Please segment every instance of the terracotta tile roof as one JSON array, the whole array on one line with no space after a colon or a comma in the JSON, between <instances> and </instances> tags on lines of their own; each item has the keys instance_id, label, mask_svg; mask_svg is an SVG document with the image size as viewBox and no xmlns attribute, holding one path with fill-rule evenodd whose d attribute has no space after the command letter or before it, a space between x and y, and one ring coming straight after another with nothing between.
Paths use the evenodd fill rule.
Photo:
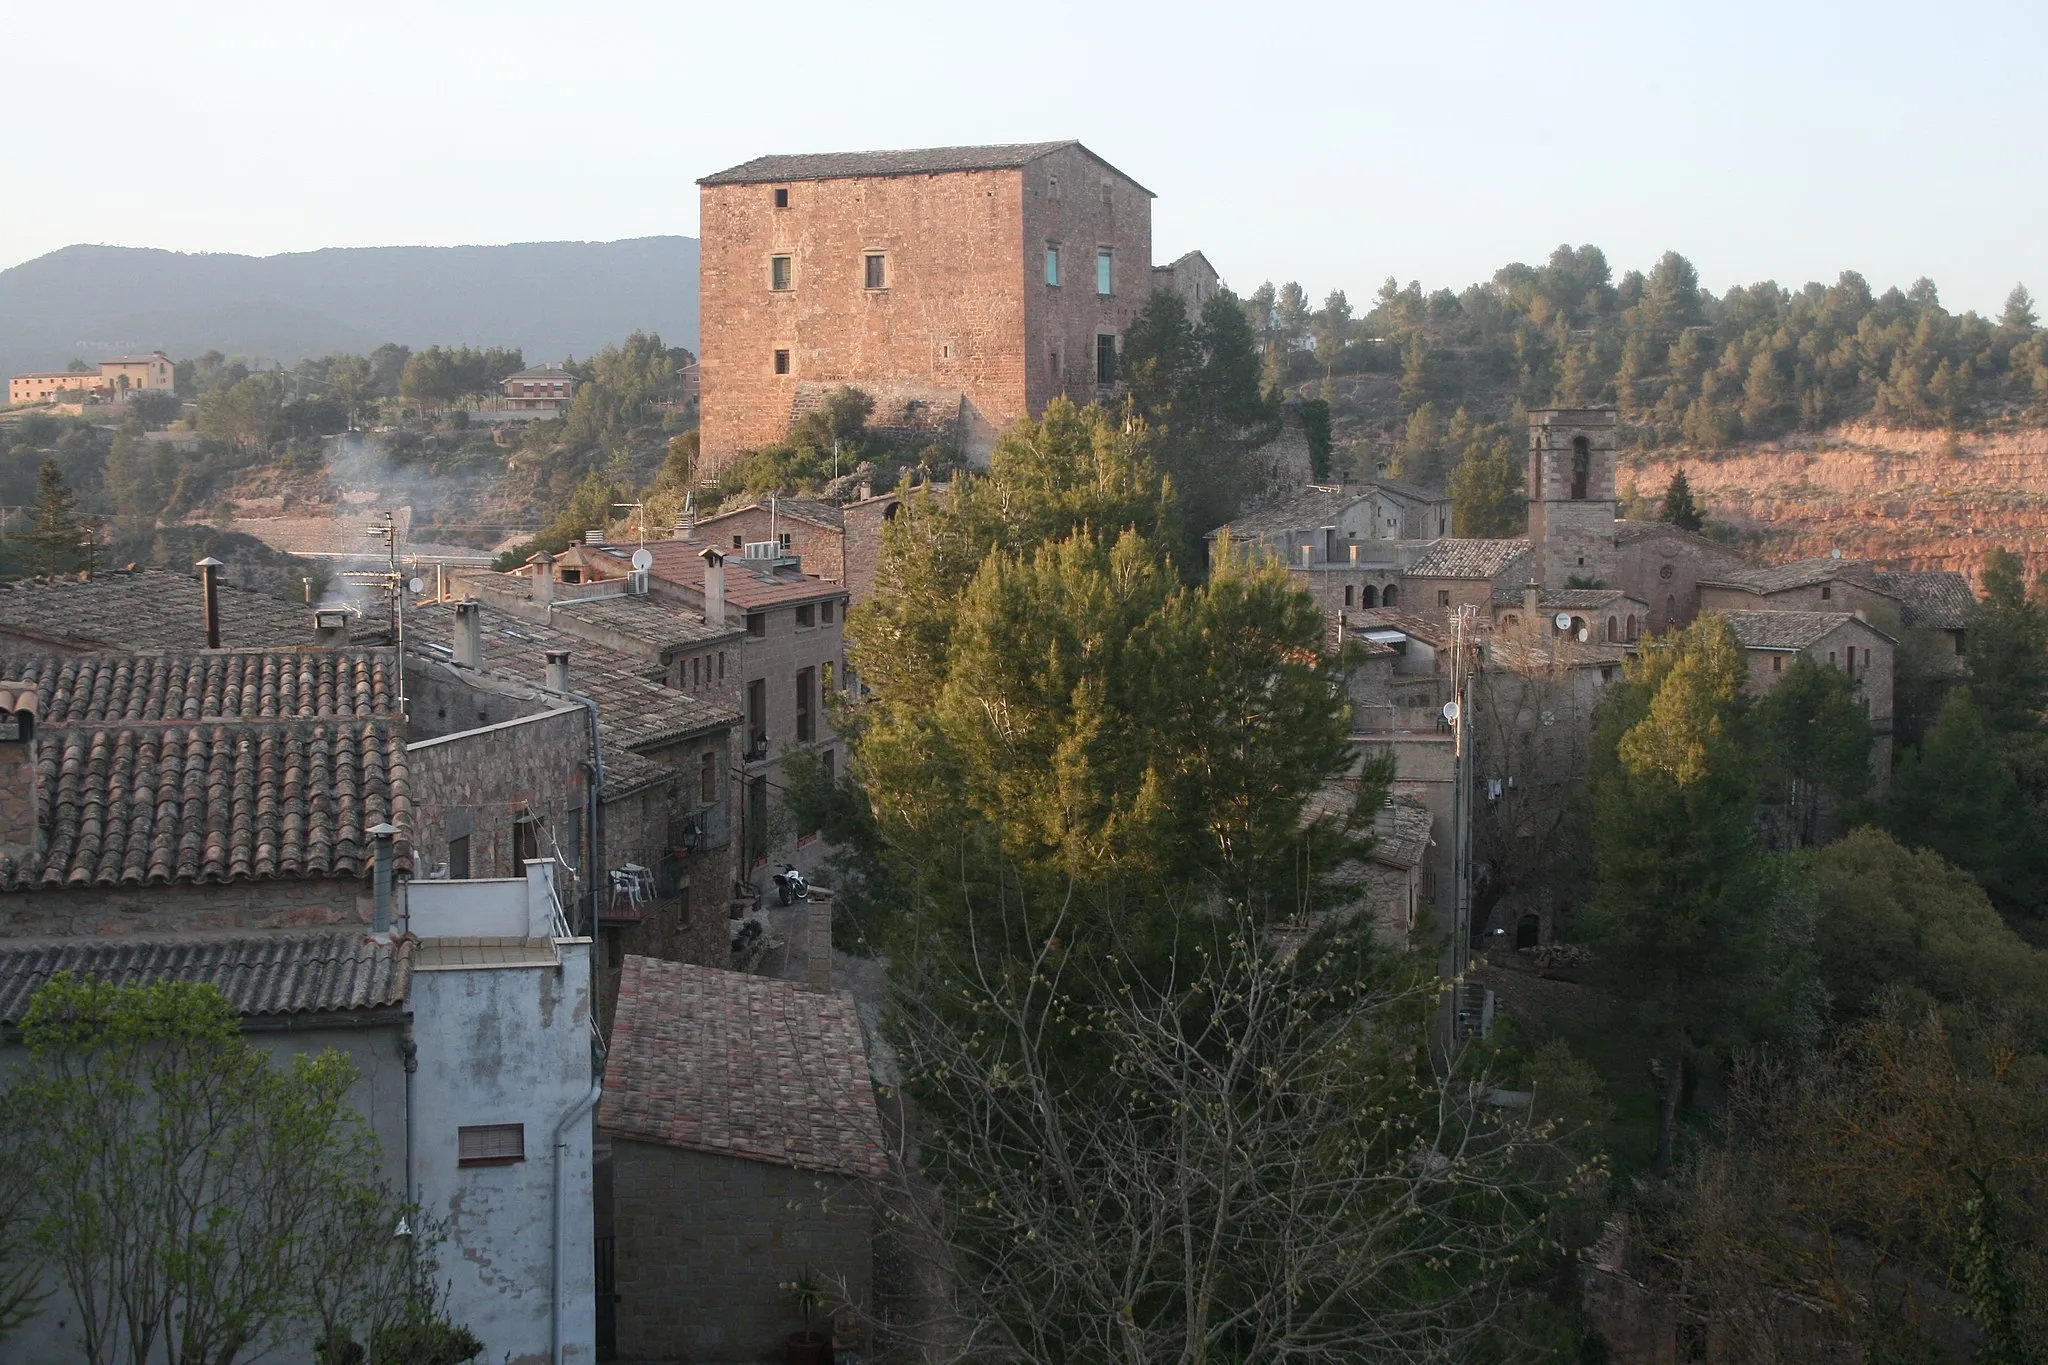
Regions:
<instances>
[{"instance_id":1,"label":"terracotta tile roof","mask_svg":"<svg viewBox=\"0 0 2048 1365\"><path fill-rule=\"evenodd\" d=\"M824 1172L880 1178L887 1170L862 1030L851 994L814 990L791 982L635 956L625 957L598 1126L612 1136Z\"/></svg>"},{"instance_id":2,"label":"terracotta tile roof","mask_svg":"<svg viewBox=\"0 0 2048 1365\"><path fill-rule=\"evenodd\" d=\"M1491 579L1508 570L1529 554L1528 539L1478 539L1446 537L1435 541L1405 573L1412 578Z\"/></svg>"},{"instance_id":3,"label":"terracotta tile roof","mask_svg":"<svg viewBox=\"0 0 2048 1365\"><path fill-rule=\"evenodd\" d=\"M1879 571L1875 576L1877 590L1900 602L1902 623L1909 626L1921 626L1938 629L1964 629L1977 605L1977 599L1967 578L1954 571Z\"/></svg>"},{"instance_id":4,"label":"terracotta tile roof","mask_svg":"<svg viewBox=\"0 0 2048 1365\"><path fill-rule=\"evenodd\" d=\"M766 155L702 178L697 183L708 186L849 178L925 175L972 171L1018 169L1048 154L1069 148L1078 148L1100 163L1101 159L1073 139L1049 142L836 153Z\"/></svg>"},{"instance_id":5,"label":"terracotta tile roof","mask_svg":"<svg viewBox=\"0 0 2048 1365\"><path fill-rule=\"evenodd\" d=\"M1368 495L1361 489L1346 490L1325 486L1311 485L1289 491L1262 506L1248 510L1226 525L1209 533L1209 538L1216 539L1227 533L1235 540L1313 530L1333 524L1345 509L1364 499Z\"/></svg>"},{"instance_id":6,"label":"terracotta tile roof","mask_svg":"<svg viewBox=\"0 0 2048 1365\"><path fill-rule=\"evenodd\" d=\"M366 874L373 854L367 828L384 821L405 829L410 823L409 780L388 655L368 650L203 652L192 656L102 655L52 659L0 657L0 677L34 683L41 705L35 737L43 852L25 860L0 860L0 889L19 891L274 879L351 878Z\"/></svg>"},{"instance_id":7,"label":"terracotta tile roof","mask_svg":"<svg viewBox=\"0 0 2048 1365\"><path fill-rule=\"evenodd\" d=\"M756 566L737 554L725 554L725 596L729 607L745 611L846 596L846 586L814 577ZM701 594L706 566L701 556L706 544L691 540L651 541L645 548L653 555L652 577ZM622 559L629 559L632 551L623 546L608 549Z\"/></svg>"},{"instance_id":8,"label":"terracotta tile roof","mask_svg":"<svg viewBox=\"0 0 2048 1365\"><path fill-rule=\"evenodd\" d=\"M107 572L92 579L24 580L0 585L0 632L71 649L200 649L205 645L201 587L196 573L153 570ZM304 605L222 583L218 590L223 647L278 646L311 641L312 613Z\"/></svg>"},{"instance_id":9,"label":"terracotta tile roof","mask_svg":"<svg viewBox=\"0 0 2048 1365\"><path fill-rule=\"evenodd\" d=\"M216 985L241 1016L254 1017L391 1008L405 1004L412 967L413 940L401 936L378 944L358 930L230 936L193 935L162 939L0 940L0 1025L15 1027L26 1016L33 993L59 972L127 984L183 981Z\"/></svg>"},{"instance_id":10,"label":"terracotta tile roof","mask_svg":"<svg viewBox=\"0 0 2048 1365\"><path fill-rule=\"evenodd\" d=\"M1444 621L1431 619L1416 613L1397 608L1369 608L1347 615L1348 628L1353 635L1379 630L1396 630L1439 649L1449 649L1452 642L1450 625Z\"/></svg>"},{"instance_id":11,"label":"terracotta tile roof","mask_svg":"<svg viewBox=\"0 0 2048 1365\"><path fill-rule=\"evenodd\" d=\"M1858 619L1851 614L1798 611L1730 611L1721 614L1738 641L1747 649L1800 650L1809 647L1844 624Z\"/></svg>"},{"instance_id":12,"label":"terracotta tile roof","mask_svg":"<svg viewBox=\"0 0 2048 1365\"><path fill-rule=\"evenodd\" d=\"M1615 525L1615 538L1617 545L1628 545L1656 539L1678 539L1697 547L1712 551L1729 560L1744 564L1748 558L1741 551L1695 532L1687 531L1669 523L1652 520L1618 520Z\"/></svg>"}]
</instances>

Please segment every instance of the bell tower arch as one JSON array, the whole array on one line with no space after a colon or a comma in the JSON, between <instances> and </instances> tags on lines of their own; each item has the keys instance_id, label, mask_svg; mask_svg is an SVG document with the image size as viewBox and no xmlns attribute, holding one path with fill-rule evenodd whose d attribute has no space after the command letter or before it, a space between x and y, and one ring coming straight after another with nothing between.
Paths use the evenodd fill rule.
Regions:
<instances>
[{"instance_id":1,"label":"bell tower arch","mask_svg":"<svg viewBox=\"0 0 2048 1365\"><path fill-rule=\"evenodd\" d=\"M1530 411L1528 457L1529 534L1539 582L1546 588L1564 588L1572 582L1610 582L1618 566L1614 530L1616 506L1617 418L1615 408L1542 408Z\"/></svg>"}]
</instances>

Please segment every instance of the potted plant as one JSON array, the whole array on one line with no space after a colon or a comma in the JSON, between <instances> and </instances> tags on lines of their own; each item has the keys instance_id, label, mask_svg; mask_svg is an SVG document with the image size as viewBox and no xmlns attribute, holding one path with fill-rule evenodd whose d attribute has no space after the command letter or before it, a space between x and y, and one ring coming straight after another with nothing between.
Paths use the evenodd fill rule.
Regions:
<instances>
[{"instance_id":1,"label":"potted plant","mask_svg":"<svg viewBox=\"0 0 2048 1365\"><path fill-rule=\"evenodd\" d=\"M793 1298L803 1316L804 1326L802 1330L788 1334L785 1339L786 1358L790 1365L831 1365L832 1349L830 1337L814 1327L814 1315L824 1306L825 1288L823 1281L807 1266L799 1278L782 1286L783 1290Z\"/></svg>"}]
</instances>

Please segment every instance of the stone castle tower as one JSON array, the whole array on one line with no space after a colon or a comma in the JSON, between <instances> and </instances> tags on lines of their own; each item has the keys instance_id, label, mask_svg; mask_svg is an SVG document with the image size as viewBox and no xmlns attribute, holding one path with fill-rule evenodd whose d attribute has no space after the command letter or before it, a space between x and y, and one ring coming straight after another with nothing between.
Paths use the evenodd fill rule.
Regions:
<instances>
[{"instance_id":1,"label":"stone castle tower","mask_svg":"<svg viewBox=\"0 0 2048 1365\"><path fill-rule=\"evenodd\" d=\"M1548 589L1566 588L1574 580L1611 584L1618 565L1615 533L1617 438L1617 414L1613 408L1553 409L1531 410L1529 441L1529 534L1538 582Z\"/></svg>"}]
</instances>

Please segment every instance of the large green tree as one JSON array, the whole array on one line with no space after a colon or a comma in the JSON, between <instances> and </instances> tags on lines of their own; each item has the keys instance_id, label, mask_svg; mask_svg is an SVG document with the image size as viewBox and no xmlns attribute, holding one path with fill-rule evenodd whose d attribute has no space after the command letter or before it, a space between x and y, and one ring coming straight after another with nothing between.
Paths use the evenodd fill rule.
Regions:
<instances>
[{"instance_id":1,"label":"large green tree","mask_svg":"<svg viewBox=\"0 0 2048 1365\"><path fill-rule=\"evenodd\" d=\"M1787 815L1786 829L1796 843L1809 846L1821 841L1823 814L1831 807L1839 818L1852 818L1872 783L1871 756L1873 733L1854 685L1843 671L1820 664L1809 655L1799 655L1754 710L1754 751L1760 760L1757 776Z\"/></svg>"},{"instance_id":2,"label":"large green tree","mask_svg":"<svg viewBox=\"0 0 2048 1365\"><path fill-rule=\"evenodd\" d=\"M1503 538L1524 534L1527 524L1527 497L1522 466L1506 438L1499 438L1483 453L1476 445L1470 448L1451 473L1450 484L1455 534L1462 537Z\"/></svg>"},{"instance_id":3,"label":"large green tree","mask_svg":"<svg viewBox=\"0 0 2048 1365\"><path fill-rule=\"evenodd\" d=\"M1992 727L1970 688L1958 688L1950 694L1918 751L1905 751L1897 763L1891 805L1891 829L1906 843L1931 849L1974 874L2001 909L2009 913L2032 913L2043 903L2044 858L2035 820L2011 767L2005 741Z\"/></svg>"},{"instance_id":4,"label":"large green tree","mask_svg":"<svg viewBox=\"0 0 2048 1365\"><path fill-rule=\"evenodd\" d=\"M1667 1172L1682 1074L1752 1036L1770 1007L1774 954L1772 918L1781 898L1754 833L1752 770L1743 746L1743 652L1724 622L1709 613L1682 630L1648 642L1609 701L1594 750L1594 849L1599 881L1591 902L1579 910L1575 929L1594 952L1597 977L1615 996L1660 1059L1660 1118L1653 1174Z\"/></svg>"},{"instance_id":5,"label":"large green tree","mask_svg":"<svg viewBox=\"0 0 2048 1365\"><path fill-rule=\"evenodd\" d=\"M1252 487L1244 456L1271 432L1274 415L1262 398L1254 335L1239 300L1221 289L1191 318L1180 294L1157 291L1127 331L1122 361L1133 408L1151 427L1151 456L1173 482L1189 532L1196 537L1229 519Z\"/></svg>"},{"instance_id":6,"label":"large green tree","mask_svg":"<svg viewBox=\"0 0 2048 1365\"><path fill-rule=\"evenodd\" d=\"M38 573L52 576L70 571L81 562L86 531L85 521L78 509L76 496L53 457L45 457L38 468L35 502L30 510L34 528L27 538L34 549L34 562Z\"/></svg>"}]
</instances>

